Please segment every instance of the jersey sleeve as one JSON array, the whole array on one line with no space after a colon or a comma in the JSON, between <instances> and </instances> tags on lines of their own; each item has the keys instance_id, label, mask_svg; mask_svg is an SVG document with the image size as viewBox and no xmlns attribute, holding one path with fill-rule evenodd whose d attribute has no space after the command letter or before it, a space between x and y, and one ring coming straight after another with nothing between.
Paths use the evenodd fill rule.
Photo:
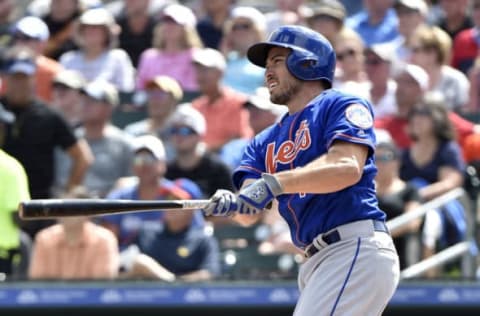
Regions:
<instances>
[{"instance_id":1,"label":"jersey sleeve","mask_svg":"<svg viewBox=\"0 0 480 316\"><path fill-rule=\"evenodd\" d=\"M373 154L375 147L375 138L373 126L373 112L370 105L367 102L355 97L342 97L325 109L324 116L325 120L323 125L325 129L324 133L325 137L324 141L327 145L327 149L337 140L363 145L369 147L369 155Z\"/></svg>"},{"instance_id":2,"label":"jersey sleeve","mask_svg":"<svg viewBox=\"0 0 480 316\"><path fill-rule=\"evenodd\" d=\"M238 190L242 185L245 180L250 178L255 179L260 178L261 174L265 171L264 156L265 158L265 150L262 146L262 144L267 144L262 141L261 135L257 135L249 144L246 148L243 155L239 166L234 170L233 175L233 183L234 187Z\"/></svg>"}]
</instances>

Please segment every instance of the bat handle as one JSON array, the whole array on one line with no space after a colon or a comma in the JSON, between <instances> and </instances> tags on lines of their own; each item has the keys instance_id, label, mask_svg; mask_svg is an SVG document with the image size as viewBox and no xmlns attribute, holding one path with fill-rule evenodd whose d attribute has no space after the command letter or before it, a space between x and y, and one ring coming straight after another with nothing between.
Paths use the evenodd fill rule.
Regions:
<instances>
[{"instance_id":1,"label":"bat handle","mask_svg":"<svg viewBox=\"0 0 480 316\"><path fill-rule=\"evenodd\" d=\"M183 200L182 202L184 210L185 209L201 209L207 206L211 201L209 200Z\"/></svg>"}]
</instances>

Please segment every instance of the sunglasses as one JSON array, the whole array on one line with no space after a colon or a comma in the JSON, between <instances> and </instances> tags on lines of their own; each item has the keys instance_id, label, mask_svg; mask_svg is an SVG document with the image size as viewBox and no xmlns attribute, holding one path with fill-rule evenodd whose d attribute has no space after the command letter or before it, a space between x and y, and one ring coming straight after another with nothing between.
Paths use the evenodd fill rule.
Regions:
<instances>
[{"instance_id":1,"label":"sunglasses","mask_svg":"<svg viewBox=\"0 0 480 316\"><path fill-rule=\"evenodd\" d=\"M134 154L133 163L135 166L148 165L156 163L158 161L152 154L145 152Z\"/></svg>"},{"instance_id":2,"label":"sunglasses","mask_svg":"<svg viewBox=\"0 0 480 316\"><path fill-rule=\"evenodd\" d=\"M391 152L386 152L388 153L380 154L376 154L375 156L375 160L378 162L387 162L394 161L396 158L395 154Z\"/></svg>"},{"instance_id":3,"label":"sunglasses","mask_svg":"<svg viewBox=\"0 0 480 316\"><path fill-rule=\"evenodd\" d=\"M193 129L189 127L184 126L182 127L173 127L169 129L169 133L170 135L187 136L196 135L197 133Z\"/></svg>"},{"instance_id":4,"label":"sunglasses","mask_svg":"<svg viewBox=\"0 0 480 316\"><path fill-rule=\"evenodd\" d=\"M414 109L409 113L409 117L411 117L415 115L422 116L431 116L432 114L430 110L428 109L424 109L420 108L418 109Z\"/></svg>"},{"instance_id":5,"label":"sunglasses","mask_svg":"<svg viewBox=\"0 0 480 316\"><path fill-rule=\"evenodd\" d=\"M348 57L352 57L356 55L356 51L352 49L349 49L343 52L339 52L336 54L337 58L337 60L341 61Z\"/></svg>"},{"instance_id":6,"label":"sunglasses","mask_svg":"<svg viewBox=\"0 0 480 316\"><path fill-rule=\"evenodd\" d=\"M252 25L248 23L237 23L232 26L232 30L235 31L244 30L248 30L252 28Z\"/></svg>"},{"instance_id":7,"label":"sunglasses","mask_svg":"<svg viewBox=\"0 0 480 316\"><path fill-rule=\"evenodd\" d=\"M370 65L375 66L381 64L383 61L381 59L375 58L369 58L365 59L365 65Z\"/></svg>"},{"instance_id":8,"label":"sunglasses","mask_svg":"<svg viewBox=\"0 0 480 316\"><path fill-rule=\"evenodd\" d=\"M169 93L166 92L161 90L155 90L153 91L148 91L147 94L148 98L151 99L160 100L164 99L169 96Z\"/></svg>"},{"instance_id":9,"label":"sunglasses","mask_svg":"<svg viewBox=\"0 0 480 316\"><path fill-rule=\"evenodd\" d=\"M423 46L413 46L415 47L411 47L412 54L413 53L429 52L432 51L432 48L427 47Z\"/></svg>"}]
</instances>

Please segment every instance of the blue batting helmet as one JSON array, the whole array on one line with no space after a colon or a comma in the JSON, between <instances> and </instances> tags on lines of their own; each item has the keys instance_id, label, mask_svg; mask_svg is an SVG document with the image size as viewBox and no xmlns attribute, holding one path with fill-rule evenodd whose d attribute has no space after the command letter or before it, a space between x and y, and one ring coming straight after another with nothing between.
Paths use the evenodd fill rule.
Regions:
<instances>
[{"instance_id":1,"label":"blue batting helmet","mask_svg":"<svg viewBox=\"0 0 480 316\"><path fill-rule=\"evenodd\" d=\"M334 74L336 59L333 47L327 39L320 34L308 28L300 26L287 25L283 26L272 32L267 41L255 44L249 48L247 54L248 58L252 63L261 67L265 67L268 51L273 47L283 47L291 49L291 52L287 58L286 63L288 70L297 78L303 80L326 80L332 85Z\"/></svg>"}]
</instances>

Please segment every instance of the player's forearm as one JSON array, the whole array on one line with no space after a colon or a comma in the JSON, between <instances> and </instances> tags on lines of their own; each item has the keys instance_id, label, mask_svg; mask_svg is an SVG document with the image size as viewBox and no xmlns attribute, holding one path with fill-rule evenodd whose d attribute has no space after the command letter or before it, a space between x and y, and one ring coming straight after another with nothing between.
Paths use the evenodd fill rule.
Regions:
<instances>
[{"instance_id":1,"label":"player's forearm","mask_svg":"<svg viewBox=\"0 0 480 316\"><path fill-rule=\"evenodd\" d=\"M281 172L275 174L283 189L284 193L314 193L321 194L339 191L356 183L360 180L362 173L362 166L353 158L329 159L327 155L322 157L303 167Z\"/></svg>"}]
</instances>

